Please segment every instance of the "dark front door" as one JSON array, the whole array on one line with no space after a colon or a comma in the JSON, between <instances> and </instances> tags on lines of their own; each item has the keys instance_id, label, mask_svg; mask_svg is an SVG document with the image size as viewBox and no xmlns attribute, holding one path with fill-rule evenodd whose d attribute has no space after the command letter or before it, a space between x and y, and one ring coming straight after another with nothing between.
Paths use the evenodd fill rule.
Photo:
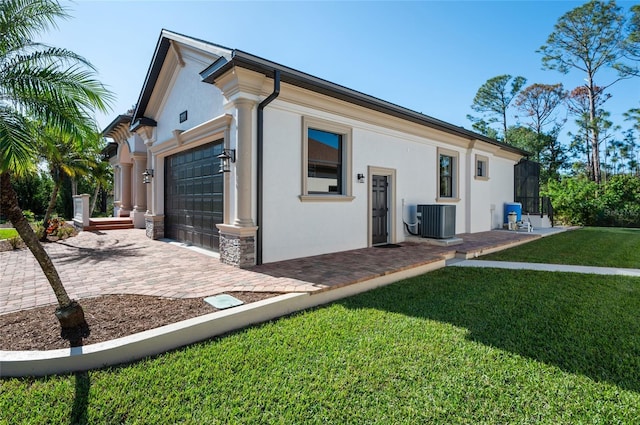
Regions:
<instances>
[{"instance_id":1,"label":"dark front door","mask_svg":"<svg viewBox=\"0 0 640 425\"><path fill-rule=\"evenodd\" d=\"M372 207L372 245L385 244L388 242L388 177L384 176L372 175L372 199L371 203Z\"/></svg>"},{"instance_id":2,"label":"dark front door","mask_svg":"<svg viewBox=\"0 0 640 425\"><path fill-rule=\"evenodd\" d=\"M223 223L223 174L219 173L219 160L216 156L222 153L223 141L221 140L170 156L165 159L165 236L172 239L212 250L219 251L219 236L216 224Z\"/></svg>"}]
</instances>

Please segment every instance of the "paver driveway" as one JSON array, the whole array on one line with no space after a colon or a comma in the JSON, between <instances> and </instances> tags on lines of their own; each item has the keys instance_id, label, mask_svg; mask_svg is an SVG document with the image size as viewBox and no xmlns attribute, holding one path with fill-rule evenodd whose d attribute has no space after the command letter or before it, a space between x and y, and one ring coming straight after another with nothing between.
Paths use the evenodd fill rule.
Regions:
<instances>
[{"instance_id":1,"label":"paver driveway","mask_svg":"<svg viewBox=\"0 0 640 425\"><path fill-rule=\"evenodd\" d=\"M70 296L79 299L108 294L135 294L179 298L202 297L238 291L284 292L314 292L347 285L427 264L460 253L476 252L485 249L531 239L540 236L523 233L496 231L461 235L465 243L451 247L442 247L413 242L402 243L398 248L368 248L285 261L258 266L248 270L244 270L221 264L217 258L165 242L148 239L143 228L100 232L81 232L75 237L55 243L45 243L45 248L51 257ZM0 252L0 314L55 303L55 297L41 270L28 250Z\"/></svg>"},{"instance_id":2,"label":"paver driveway","mask_svg":"<svg viewBox=\"0 0 640 425\"><path fill-rule=\"evenodd\" d=\"M149 240L142 229L131 229L100 232L81 232L75 237L55 243L48 243L44 246L52 259L70 296L76 300L106 294L135 294L178 298L183 297L201 297L233 291L304 292L321 289L308 283L284 277L271 277L221 264L217 258L164 242ZM45 277L34 258L27 250L0 252L0 313L4 313L54 303L56 299Z\"/></svg>"}]
</instances>

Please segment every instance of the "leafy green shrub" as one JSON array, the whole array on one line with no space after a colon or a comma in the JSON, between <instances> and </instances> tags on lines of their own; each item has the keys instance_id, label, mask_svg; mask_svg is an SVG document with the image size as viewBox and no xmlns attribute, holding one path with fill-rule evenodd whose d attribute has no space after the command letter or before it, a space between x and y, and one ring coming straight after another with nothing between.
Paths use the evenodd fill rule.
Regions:
<instances>
[{"instance_id":1,"label":"leafy green shrub","mask_svg":"<svg viewBox=\"0 0 640 425\"><path fill-rule=\"evenodd\" d=\"M35 215L32 211L28 210L22 210L23 215L27 220L29 222L34 222L35 220Z\"/></svg>"},{"instance_id":2,"label":"leafy green shrub","mask_svg":"<svg viewBox=\"0 0 640 425\"><path fill-rule=\"evenodd\" d=\"M32 227L36 235L39 240L43 238L45 233L45 228L42 222L41 221L32 224Z\"/></svg>"},{"instance_id":3,"label":"leafy green shrub","mask_svg":"<svg viewBox=\"0 0 640 425\"><path fill-rule=\"evenodd\" d=\"M52 237L61 239L65 239L68 237L73 236L76 232L75 228L67 223L63 218L58 217L54 217L49 220L45 231L48 237Z\"/></svg>"},{"instance_id":4,"label":"leafy green shrub","mask_svg":"<svg viewBox=\"0 0 640 425\"><path fill-rule=\"evenodd\" d=\"M63 226L58 227L57 231L55 236L56 236L61 239L65 239L75 234L75 229L71 226L65 223Z\"/></svg>"},{"instance_id":5,"label":"leafy green shrub","mask_svg":"<svg viewBox=\"0 0 640 425\"><path fill-rule=\"evenodd\" d=\"M640 227L640 177L628 175L616 175L600 186L584 177L564 177L560 182L550 181L545 194L551 198L555 217L564 224L592 226L623 227Z\"/></svg>"},{"instance_id":6,"label":"leafy green shrub","mask_svg":"<svg viewBox=\"0 0 640 425\"><path fill-rule=\"evenodd\" d=\"M14 250L19 249L22 245L22 240L19 236L15 236L13 237L7 239L7 240L9 244Z\"/></svg>"},{"instance_id":7,"label":"leafy green shrub","mask_svg":"<svg viewBox=\"0 0 640 425\"><path fill-rule=\"evenodd\" d=\"M597 202L598 192L598 185L584 177L564 177L559 182L551 180L548 184L545 195L550 196L554 211L554 217L562 223L570 225L588 225L594 221L596 216L600 213Z\"/></svg>"}]
</instances>

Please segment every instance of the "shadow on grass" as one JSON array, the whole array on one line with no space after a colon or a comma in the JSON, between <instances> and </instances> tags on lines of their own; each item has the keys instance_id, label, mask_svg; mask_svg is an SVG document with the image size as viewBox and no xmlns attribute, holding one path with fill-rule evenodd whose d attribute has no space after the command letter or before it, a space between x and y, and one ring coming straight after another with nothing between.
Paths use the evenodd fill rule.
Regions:
<instances>
[{"instance_id":1,"label":"shadow on grass","mask_svg":"<svg viewBox=\"0 0 640 425\"><path fill-rule=\"evenodd\" d=\"M88 407L88 401L90 386L91 385L90 380L89 373L85 371L83 372L75 372L75 391L74 402L72 408L70 420L70 424L84 424L88 423L87 411Z\"/></svg>"},{"instance_id":2,"label":"shadow on grass","mask_svg":"<svg viewBox=\"0 0 640 425\"><path fill-rule=\"evenodd\" d=\"M628 277L609 277L564 273L551 273L489 269L447 268L344 300L339 303L348 308L372 308L447 323L468 329L468 339L558 367L567 372L584 375L596 381L612 383L624 389L640 392L640 279Z\"/></svg>"},{"instance_id":3,"label":"shadow on grass","mask_svg":"<svg viewBox=\"0 0 640 425\"><path fill-rule=\"evenodd\" d=\"M88 409L90 385L91 385L89 373L88 371L79 371L74 373L75 381L75 387L74 400L70 416L70 424L84 424L88 423ZM79 337L70 341L71 350L82 350L83 344L83 337Z\"/></svg>"}]
</instances>

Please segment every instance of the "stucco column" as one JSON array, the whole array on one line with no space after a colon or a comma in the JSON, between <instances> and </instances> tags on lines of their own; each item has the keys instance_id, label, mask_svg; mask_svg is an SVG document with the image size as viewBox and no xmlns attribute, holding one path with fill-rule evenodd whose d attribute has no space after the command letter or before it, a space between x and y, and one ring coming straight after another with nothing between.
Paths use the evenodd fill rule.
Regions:
<instances>
[{"instance_id":1,"label":"stucco column","mask_svg":"<svg viewBox=\"0 0 640 425\"><path fill-rule=\"evenodd\" d=\"M232 224L216 224L220 232L220 262L238 267L249 267L256 264L256 248L255 241L257 229L252 218L252 170L253 164L252 160L253 138L253 111L256 101L244 98L234 99L234 105L237 110L236 114L236 148L235 179L235 194L234 220ZM225 183L225 190L229 189L230 184ZM228 181L228 177L224 179Z\"/></svg>"},{"instance_id":2,"label":"stucco column","mask_svg":"<svg viewBox=\"0 0 640 425\"><path fill-rule=\"evenodd\" d=\"M247 99L241 98L234 101L237 108L237 138L236 161L236 186L237 190L236 203L236 217L233 224L240 227L253 227L254 223L251 216L252 210L252 146L252 110L257 102Z\"/></svg>"},{"instance_id":3,"label":"stucco column","mask_svg":"<svg viewBox=\"0 0 640 425\"><path fill-rule=\"evenodd\" d=\"M146 214L150 215L154 212L153 199L153 192L152 190L153 186L153 182L150 184L146 184L146 195L147 207ZM155 173L155 168L152 163L152 155L150 151L147 151L146 163L148 168L152 169Z\"/></svg>"},{"instance_id":4,"label":"stucco column","mask_svg":"<svg viewBox=\"0 0 640 425\"><path fill-rule=\"evenodd\" d=\"M132 164L130 163L122 163L121 166L121 217L123 212L127 213L131 211L132 207L132 201L131 196L132 190L131 184L132 184L131 180Z\"/></svg>"},{"instance_id":5,"label":"stucco column","mask_svg":"<svg viewBox=\"0 0 640 425\"><path fill-rule=\"evenodd\" d=\"M135 228L145 228L145 221L144 217L146 210L146 205L147 193L146 186L143 182L143 173L146 167L146 155L137 155L132 159L134 160L133 171L133 178L135 186L135 204L131 215L134 223L133 222Z\"/></svg>"},{"instance_id":6,"label":"stucco column","mask_svg":"<svg viewBox=\"0 0 640 425\"><path fill-rule=\"evenodd\" d=\"M114 168L114 206L120 209L121 203L121 165L115 165Z\"/></svg>"}]
</instances>

